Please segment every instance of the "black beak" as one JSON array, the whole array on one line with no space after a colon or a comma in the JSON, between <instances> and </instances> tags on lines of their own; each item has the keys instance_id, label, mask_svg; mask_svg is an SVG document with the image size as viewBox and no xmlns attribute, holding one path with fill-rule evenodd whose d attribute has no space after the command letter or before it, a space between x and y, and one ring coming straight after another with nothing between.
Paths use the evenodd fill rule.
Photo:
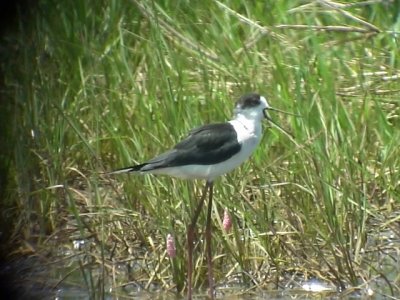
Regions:
<instances>
[{"instance_id":1,"label":"black beak","mask_svg":"<svg viewBox=\"0 0 400 300\"><path fill-rule=\"evenodd\" d=\"M301 116L291 113L287 112L277 109L269 107L263 110L264 117L271 123L275 126L280 130L292 138L293 138L293 135L272 120L267 111L270 110L270 111L274 111L290 115L298 117L302 117Z\"/></svg>"},{"instance_id":2,"label":"black beak","mask_svg":"<svg viewBox=\"0 0 400 300\"><path fill-rule=\"evenodd\" d=\"M274 111L289 115L295 116L297 117L301 117L300 115L288 112L274 108L270 107L269 107L265 109L264 110L264 117L266 113L266 110Z\"/></svg>"}]
</instances>

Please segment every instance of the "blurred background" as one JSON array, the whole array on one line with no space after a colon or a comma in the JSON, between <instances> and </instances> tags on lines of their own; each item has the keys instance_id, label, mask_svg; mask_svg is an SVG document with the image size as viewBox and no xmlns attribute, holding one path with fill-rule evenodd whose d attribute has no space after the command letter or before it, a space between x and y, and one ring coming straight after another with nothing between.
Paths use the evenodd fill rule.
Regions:
<instances>
[{"instance_id":1,"label":"blurred background","mask_svg":"<svg viewBox=\"0 0 400 300\"><path fill-rule=\"evenodd\" d=\"M395 0L349 1L173 1L128 0L90 1L44 0L1 5L0 196L1 276L5 292L20 298L38 296L106 298L121 297L174 297L186 289L186 226L204 183L152 176L107 176L107 171L143 161L171 147L192 128L205 123L225 121L231 117L234 103L243 93L255 91L266 96L271 106L300 115L296 117L271 113L273 119L292 134L293 138L266 123L264 137L257 152L241 168L216 181L213 211L213 252L218 296L280 297L302 293L365 297L394 297L400 290L399 266L400 134L400 77L399 64L400 2ZM204 293L207 281L202 233L206 217L200 216L196 249L194 282L200 297ZM173 235L177 256L169 257L165 247L167 234ZM232 228L228 231L223 228L224 211L231 217Z\"/></svg>"}]
</instances>

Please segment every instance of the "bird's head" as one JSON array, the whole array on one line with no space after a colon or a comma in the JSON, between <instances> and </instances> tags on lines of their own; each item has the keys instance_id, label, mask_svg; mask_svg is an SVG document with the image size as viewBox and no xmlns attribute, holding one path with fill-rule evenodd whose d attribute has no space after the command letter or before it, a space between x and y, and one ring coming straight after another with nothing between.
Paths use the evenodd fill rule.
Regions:
<instances>
[{"instance_id":1,"label":"bird's head","mask_svg":"<svg viewBox=\"0 0 400 300\"><path fill-rule=\"evenodd\" d=\"M261 120L265 118L265 110L269 108L266 98L256 93L250 93L242 96L236 103L234 111L236 115L243 115L250 119Z\"/></svg>"},{"instance_id":2,"label":"bird's head","mask_svg":"<svg viewBox=\"0 0 400 300\"><path fill-rule=\"evenodd\" d=\"M290 113L271 107L267 102L266 98L256 93L251 93L241 96L236 103L234 111L236 115L240 114L244 116L249 119L260 120L267 119L271 123L287 134L291 136L291 134L284 129L279 125L272 120L269 114L269 111L273 111L287 114L297 116L297 115Z\"/></svg>"}]
</instances>

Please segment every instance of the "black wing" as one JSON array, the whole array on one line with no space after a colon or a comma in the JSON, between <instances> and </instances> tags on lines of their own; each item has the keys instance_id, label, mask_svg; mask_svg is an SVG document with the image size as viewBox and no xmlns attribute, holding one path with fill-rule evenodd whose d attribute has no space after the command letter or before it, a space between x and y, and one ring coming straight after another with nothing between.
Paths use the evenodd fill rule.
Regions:
<instances>
[{"instance_id":1,"label":"black wing","mask_svg":"<svg viewBox=\"0 0 400 300\"><path fill-rule=\"evenodd\" d=\"M193 129L186 138L177 144L173 149L158 156L146 162L144 167L140 170L147 170L193 164L206 165L219 163L231 157L240 151L241 147L237 140L237 134L233 127L230 123L218 123L216 124L210 124Z\"/></svg>"}]
</instances>

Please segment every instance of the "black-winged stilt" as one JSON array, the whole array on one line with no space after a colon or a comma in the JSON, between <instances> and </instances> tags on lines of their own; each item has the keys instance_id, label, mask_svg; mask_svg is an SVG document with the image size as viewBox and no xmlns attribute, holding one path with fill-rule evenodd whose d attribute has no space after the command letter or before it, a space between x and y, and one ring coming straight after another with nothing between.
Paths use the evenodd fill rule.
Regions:
<instances>
[{"instance_id":1,"label":"black-winged stilt","mask_svg":"<svg viewBox=\"0 0 400 300\"><path fill-rule=\"evenodd\" d=\"M216 178L236 168L252 154L262 138L262 129L261 120L267 119L281 129L277 124L272 122L267 111L270 110L282 112L269 106L265 97L255 93L251 93L243 96L236 102L233 119L227 122L204 125L191 130L186 138L181 141L172 149L144 163L116 170L108 174L114 174L134 172L167 175L187 179L205 179L206 183L199 203L194 212L187 230L188 254L188 269L187 273L188 289L188 298L192 299L192 281L193 261L192 261L195 226L208 191L209 199L205 234L208 270L209 292L210 298L214 299L214 284L211 247L211 216L213 192L213 183Z\"/></svg>"}]
</instances>

